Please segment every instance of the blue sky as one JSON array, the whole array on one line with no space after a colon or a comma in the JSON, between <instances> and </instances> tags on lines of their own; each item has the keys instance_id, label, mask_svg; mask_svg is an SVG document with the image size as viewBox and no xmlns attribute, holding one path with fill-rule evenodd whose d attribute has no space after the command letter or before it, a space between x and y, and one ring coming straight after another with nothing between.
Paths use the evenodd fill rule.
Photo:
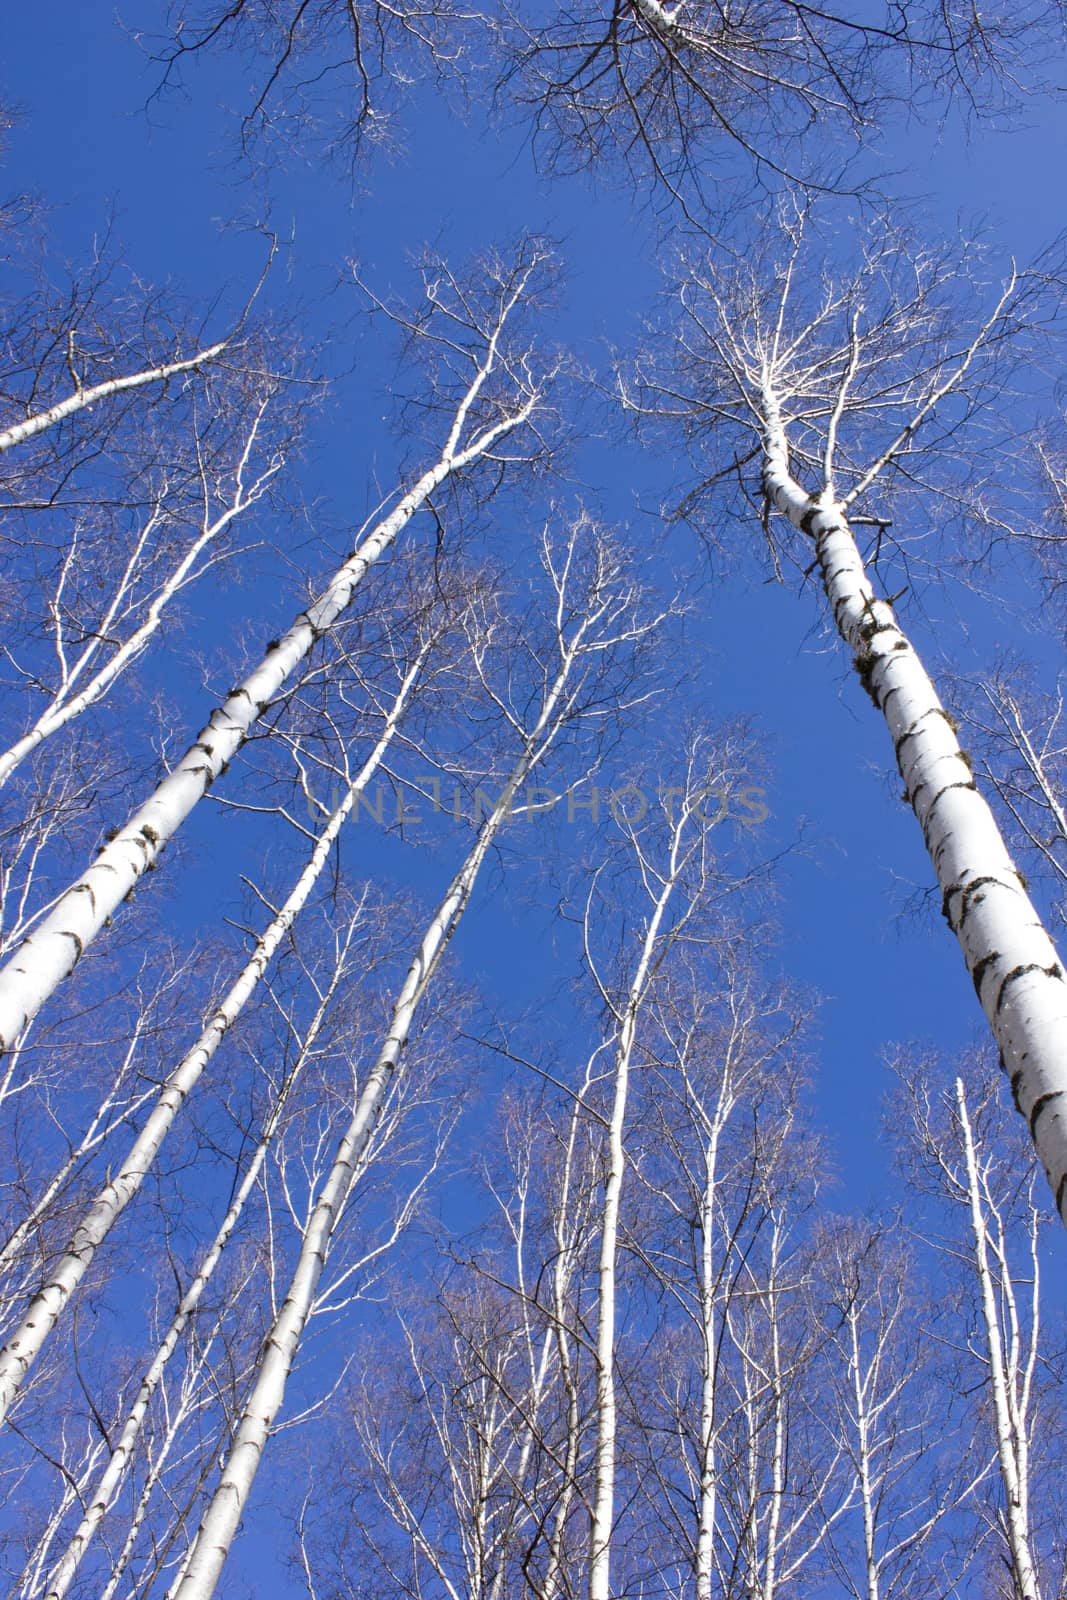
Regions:
<instances>
[{"instance_id":1,"label":"blue sky","mask_svg":"<svg viewBox=\"0 0 1067 1600\"><path fill-rule=\"evenodd\" d=\"M819 1094L830 1129L861 1133L838 1147L846 1197L859 1202L885 1178L874 1152L884 1044L914 1037L953 1051L980 1033L981 1022L961 961L936 914L902 917L906 901L931 880L913 817L899 804L886 738L835 644L819 634L820 604L816 595L736 580L706 586L694 639L709 708L716 714L756 713L772 769L768 837L775 849L802 836L805 850L785 867L781 911L784 964L795 979L822 994ZM157 72L105 8L61 0L46 10L17 7L6 20L0 80L25 117L10 141L9 179L47 197L55 247L77 261L112 212L130 264L150 282L172 281L192 301L250 282L260 258L259 240L225 225L235 216L251 220L255 205L232 162L218 105L242 101L240 70L227 59L199 62L187 75L187 93L146 106ZM602 365L607 345L626 346L650 307L659 283L654 218L583 178L550 184L535 174L528 149L517 134L487 136L477 107L464 127L433 93L421 92L405 120L403 150L373 163L353 190L341 172L301 160L271 176L271 221L290 246L284 276L269 292L301 303L312 327L346 321L355 291L335 287L351 257L377 290L409 284L408 258L424 241L459 255L528 227L543 228L559 241L568 285L554 334ZM1065 149L1065 108L1041 102L1025 126L966 137L916 126L887 140L881 158L944 231L985 217L996 245L1025 259L1054 229L1048 187ZM383 346L361 335L301 478L308 495L325 495L338 521L358 521L393 464L382 390L393 370ZM582 454L579 467L607 514L641 540L671 482L672 462L604 443ZM461 959L492 990L514 957L536 992L538 942L527 915L511 914L498 887L464 931ZM700 565L696 547L675 534L671 547L682 562ZM137 23L148 26L155 8L139 7Z\"/></svg>"},{"instance_id":2,"label":"blue sky","mask_svg":"<svg viewBox=\"0 0 1067 1600\"><path fill-rule=\"evenodd\" d=\"M713 716L754 715L768 764L767 853L801 843L781 869L779 961L794 981L824 997L817 1028L816 1097L841 1180L838 1207L882 1203L889 1176L878 1133L885 1047L914 1039L953 1054L984 1033L964 965L932 899L920 915L906 909L932 879L915 820L902 804L888 740L837 644L823 633L818 593L751 581L751 571L704 586L691 632L697 696ZM280 304L298 303L312 332L340 325L353 348L335 348L338 383L299 475L307 500L323 499L333 526L358 525L395 466L387 390L394 366L387 344L355 323L355 290L337 285L351 257L379 293L411 286L408 257L426 242L458 257L529 227L558 239L567 283L553 335L605 369L607 348L633 341L659 287L655 217L582 178L549 183L538 175L518 132L486 134L478 107L464 127L432 92L420 91L406 118L403 150L376 158L353 189L339 170L299 159L270 175L270 221L287 243L284 266L266 292ZM226 287L231 302L255 278L262 241L230 223L255 221L257 204L234 166L219 106L244 98L234 61L204 61L187 74L187 94L145 108L156 74L107 7L89 0L52 0L52 4L9 8L0 53L0 87L24 114L10 141L6 184L44 195L57 253L78 261L112 214L130 264L150 282L172 282L194 304ZM1061 222L1050 200L1067 158L1067 107L1041 102L1026 125L964 139L958 130L896 129L879 157L943 232L984 219L999 250L1024 259L1046 244ZM464 926L455 952L462 971L490 996L507 993L516 1007L536 1000L554 980L543 955L554 939L552 913L509 898L506 879L493 873ZM656 453L607 439L586 445L575 467L604 513L638 545L655 526L677 468ZM431 896L452 869L443 851L429 862L362 826L345 844L369 873L380 869ZM190 836L204 847L174 904L190 939L215 916L211 852L220 838L216 819L197 817ZM238 591L241 604L263 613L253 635L264 639L292 606L267 577ZM683 531L674 531L665 548L678 567L703 572L701 552ZM997 638L1003 621L966 607L976 652ZM190 734L211 705L206 691L186 693ZM933 646L930 620L911 618L919 650ZM930 596L931 613L954 617L951 595ZM161 7L140 3L137 22L146 27Z\"/></svg>"}]
</instances>

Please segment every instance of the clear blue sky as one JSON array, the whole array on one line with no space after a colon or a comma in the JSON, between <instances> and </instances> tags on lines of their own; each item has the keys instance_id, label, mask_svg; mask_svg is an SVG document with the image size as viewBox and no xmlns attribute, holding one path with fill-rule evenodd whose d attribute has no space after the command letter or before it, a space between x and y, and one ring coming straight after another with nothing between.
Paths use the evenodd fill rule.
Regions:
<instances>
[{"instance_id":1,"label":"clear blue sky","mask_svg":"<svg viewBox=\"0 0 1067 1600\"><path fill-rule=\"evenodd\" d=\"M756 713L770 759L768 848L780 848L802 833L806 849L783 869L782 960L791 977L823 995L817 1091L843 1180L840 1206L878 1201L887 1171L878 1146L879 1102L888 1085L879 1060L885 1045L916 1039L953 1052L981 1034L982 1020L961 960L936 911L905 920L904 904L931 876L914 818L901 804L888 739L836 645L819 635L819 596L736 579L708 589L697 637L707 706L714 714ZM188 73L188 97L145 108L155 71L99 0L53 0L47 5L7 7L0 50L0 89L25 115L11 140L6 186L38 190L52 207L51 230L59 250L80 260L112 212L130 262L150 282L172 281L194 301L209 299L223 284L251 282L262 251L255 239L224 225L235 217L254 221L255 204L232 165L218 106L243 97L235 62L205 62ZM269 292L302 303L313 332L344 318L349 308L333 287L350 256L381 292L407 283L406 258L426 241L459 255L525 228L543 228L560 241L569 284L556 333L602 364L605 348L632 340L658 286L654 219L635 215L629 197L601 192L579 179L548 184L537 177L519 137L486 136L478 107L462 127L428 91L409 109L403 153L375 161L354 193L338 173L298 160L271 179L271 223L290 243L286 278ZM925 195L931 216L943 230L985 215L1002 253L1026 259L1054 233L1067 151L1067 112L1042 103L1027 128L981 134L973 144L917 128L894 136L883 157L904 189ZM393 465L383 390L393 370L373 338L360 341L301 473L307 499L325 496L336 518L358 523ZM518 998L541 992L547 923L508 903L499 881L464 924L456 958L491 994L522 972ZM581 457L606 512L640 539L671 479L671 462L604 445ZM183 912L190 925L210 915L211 875L205 863ZM430 885L392 844L380 857L387 870ZM243 604L289 609L288 601L253 585L239 592ZM149 0L129 1L140 27L163 9ZM198 726L208 700L189 703L187 727ZM697 552L677 543L680 561L697 563Z\"/></svg>"},{"instance_id":2,"label":"clear blue sky","mask_svg":"<svg viewBox=\"0 0 1067 1600\"><path fill-rule=\"evenodd\" d=\"M707 700L714 712L757 712L773 767L769 836L785 844L803 827L808 854L787 867L781 917L789 972L824 995L820 1080L830 1125L862 1129L862 1140L839 1157L852 1199L861 1199L870 1172L882 1078L877 1059L885 1042L916 1037L954 1050L979 1032L980 1021L960 959L936 916L900 921L898 914L912 889L930 881L914 818L899 804L886 737L836 648L817 637L818 597L734 581L708 591L702 640L709 658ZM17 7L5 18L0 84L25 117L10 141L9 184L36 189L49 201L55 245L77 261L112 213L130 263L151 282L171 280L194 301L251 278L260 255L258 241L225 225L235 218L253 220L258 206L233 166L219 105L242 102L241 73L233 61L206 60L188 72L188 96L146 106L156 73L107 7L60 0L46 8ZM298 159L271 179L271 222L292 244L281 297L300 300L313 330L346 315L345 292L330 294L351 256L378 290L404 286L408 256L426 241L459 255L527 227L543 228L560 241L568 285L557 334L595 360L633 336L658 284L653 220L635 214L627 196L599 191L584 180L544 182L518 137L487 136L477 106L466 127L454 120L435 95L423 92L406 118L402 152L376 161L354 193L340 174ZM984 216L1002 253L1025 257L1046 243L1056 224L1048 201L1067 150L1065 110L1041 103L1028 126L982 133L973 141L920 128L894 133L883 154L901 188L926 195L930 216L943 230ZM382 388L392 371L373 342L355 346L354 367L303 471L308 495L324 494L339 517L358 520L391 467ZM671 476L671 463L604 447L582 461L609 514L639 537ZM514 954L536 989L536 947L528 921L511 918L498 893L464 932L462 959L491 986ZM161 7L138 5L136 23L147 28Z\"/></svg>"}]
</instances>

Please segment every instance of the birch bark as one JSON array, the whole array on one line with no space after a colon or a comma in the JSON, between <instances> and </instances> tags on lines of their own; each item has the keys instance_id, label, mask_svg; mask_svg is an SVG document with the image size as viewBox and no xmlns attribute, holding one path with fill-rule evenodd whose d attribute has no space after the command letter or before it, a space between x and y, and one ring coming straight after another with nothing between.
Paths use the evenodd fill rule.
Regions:
<instances>
[{"instance_id":1,"label":"birch bark","mask_svg":"<svg viewBox=\"0 0 1067 1600\"><path fill-rule=\"evenodd\" d=\"M1042 1600L1031 1544L1029 1510L1029 1441L1026 1415L1032 1366L1021 1363L1018 1339L1007 1341L1001 1325L997 1291L990 1265L988 1229L977 1156L963 1082L956 1079L956 1101L964 1152L969 1208L988 1357L998 1464L1005 1498L1004 1522L1016 1600ZM1036 1307L1036 1255L1035 1251L1035 1303ZM1010 1309L1014 1293L1007 1296Z\"/></svg>"},{"instance_id":2,"label":"birch bark","mask_svg":"<svg viewBox=\"0 0 1067 1600\"><path fill-rule=\"evenodd\" d=\"M429 649L427 644L406 673L378 741L347 793L332 813L293 889L195 1044L170 1075L154 1107L113 1178L97 1196L72 1233L66 1251L49 1271L47 1281L35 1296L17 1328L0 1353L0 1422L4 1418L66 1305L87 1272L98 1250L146 1178L177 1115L255 990L329 860L341 828L383 760L409 702Z\"/></svg>"},{"instance_id":3,"label":"birch bark","mask_svg":"<svg viewBox=\"0 0 1067 1600\"><path fill-rule=\"evenodd\" d=\"M956 737L954 724L889 602L876 596L842 505L828 491L807 495L790 471L786 432L776 395L766 385L762 391L763 479L769 503L812 538L826 596L838 633L855 654L857 671L889 730L908 801L916 815L941 890L944 914L959 943L979 999L997 1042L1017 1107L1025 1117L1063 1220L1067 1223L1067 980L1058 954L1038 915Z\"/></svg>"},{"instance_id":4,"label":"birch bark","mask_svg":"<svg viewBox=\"0 0 1067 1600\"><path fill-rule=\"evenodd\" d=\"M473 846L452 881L424 933L394 1005L385 1041L363 1088L309 1220L285 1299L266 1339L263 1355L220 1479L205 1512L185 1569L170 1591L170 1600L210 1600L228 1555L277 1416L342 1211L368 1156L368 1149L420 1006L442 957L468 905L486 854L513 811L519 791L546 756L565 724L580 713L579 695L585 678L583 657L589 656L589 670L611 647L610 629L631 606L631 590L621 594L604 578L618 569L605 561L598 541L593 591L575 622L574 596L567 593L579 544L590 531L582 523L572 531L561 563L546 549L546 568L555 583L558 670L544 682L535 722L523 730L508 712L507 719L521 736L521 751L497 800L483 820Z\"/></svg>"},{"instance_id":5,"label":"birch bark","mask_svg":"<svg viewBox=\"0 0 1067 1600\"><path fill-rule=\"evenodd\" d=\"M72 971L86 949L240 748L256 722L315 643L342 616L367 571L387 551L417 511L447 479L479 460L530 417L538 397L534 391L515 411L477 430L463 443L469 414L496 364L498 327L455 413L443 453L343 563L313 605L299 613L281 639L271 644L261 661L227 697L175 767L26 938L0 970L0 1053L9 1050L46 1000Z\"/></svg>"}]
</instances>

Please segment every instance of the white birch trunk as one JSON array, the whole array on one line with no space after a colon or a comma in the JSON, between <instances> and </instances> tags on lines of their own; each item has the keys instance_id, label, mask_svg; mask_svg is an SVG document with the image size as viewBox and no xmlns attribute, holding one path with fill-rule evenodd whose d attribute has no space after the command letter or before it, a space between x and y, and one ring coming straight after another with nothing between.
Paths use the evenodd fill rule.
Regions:
<instances>
[{"instance_id":1,"label":"white birch trunk","mask_svg":"<svg viewBox=\"0 0 1067 1600\"><path fill-rule=\"evenodd\" d=\"M676 24L674 16L656 0L633 0L634 9L650 27L660 34L670 36L675 32Z\"/></svg>"},{"instance_id":2,"label":"white birch trunk","mask_svg":"<svg viewBox=\"0 0 1067 1600\"><path fill-rule=\"evenodd\" d=\"M192 357L102 382L87 388L79 388L61 401L21 422L0 430L0 454L37 436L79 411L116 395L167 380L171 377L193 371L217 358L227 347L229 340L224 340L199 352Z\"/></svg>"},{"instance_id":3,"label":"white birch trunk","mask_svg":"<svg viewBox=\"0 0 1067 1600\"><path fill-rule=\"evenodd\" d=\"M849 1355L855 1412L860 1496L864 1538L866 1600L880 1600L880 1586L876 1542L875 1488L872 1482L869 1425L864 1378L862 1370L857 1308L854 1301L848 1308Z\"/></svg>"},{"instance_id":4,"label":"white birch trunk","mask_svg":"<svg viewBox=\"0 0 1067 1600\"><path fill-rule=\"evenodd\" d=\"M781 1362L781 1348L779 1298L780 1292L780 1253L782 1242L782 1227L779 1215L774 1213L772 1225L773 1230L769 1282L768 1307L771 1342L769 1384L774 1410L773 1437L770 1467L770 1504L768 1510L763 1589L764 1600L773 1600L777 1592L779 1541L786 1482L785 1441L785 1385Z\"/></svg>"},{"instance_id":5,"label":"white birch trunk","mask_svg":"<svg viewBox=\"0 0 1067 1600\"><path fill-rule=\"evenodd\" d=\"M561 1465L561 1484L550 1535L540 1600L556 1600L563 1590L564 1545L568 1521L576 1489L582 1434L580 1396L572 1350L568 1300L576 1268L578 1219L572 1220L571 1197L583 1096L589 1085L587 1069L586 1083L574 1106L570 1120L560 1193L554 1210L552 1228L555 1247L552 1280L553 1333L562 1385L566 1400L566 1444Z\"/></svg>"},{"instance_id":6,"label":"white birch trunk","mask_svg":"<svg viewBox=\"0 0 1067 1600\"><path fill-rule=\"evenodd\" d=\"M1067 981L1057 952L1034 907L956 738L954 724L888 602L875 597L844 511L829 493L809 497L791 475L785 431L775 395L765 389L761 398L764 448L763 479L769 501L813 539L827 597L838 632L855 654L860 678L888 725L908 800L919 822L942 893L945 918L957 937L979 998L997 1042L1016 1105L1026 1119L1062 1218L1067 1222Z\"/></svg>"},{"instance_id":7,"label":"white birch trunk","mask_svg":"<svg viewBox=\"0 0 1067 1600\"><path fill-rule=\"evenodd\" d=\"M109 1458L94 1487L83 1500L85 1511L60 1560L51 1573L43 1600L63 1600L76 1576L88 1546L115 1499L133 1462L134 1452L149 1408L184 1332L214 1274L261 1171L281 1117L324 1022L343 972L340 961L307 1029L296 1061L272 1104L254 1152L215 1237L202 1258L194 1278L182 1296L169 1327L148 1368L116 1440L111 1445Z\"/></svg>"},{"instance_id":8,"label":"white birch trunk","mask_svg":"<svg viewBox=\"0 0 1067 1600\"><path fill-rule=\"evenodd\" d=\"M1024 1419L1019 1418L1013 1400L1009 1363L988 1256L987 1228L972 1132L962 1080L956 1079L956 1097L966 1165L968 1197L989 1364L998 1465L1005 1497L1005 1523L1012 1575L1017 1600L1042 1600L1030 1542L1027 1471L1028 1451Z\"/></svg>"},{"instance_id":9,"label":"white birch trunk","mask_svg":"<svg viewBox=\"0 0 1067 1600\"><path fill-rule=\"evenodd\" d=\"M590 1542L589 1600L609 1600L611 1539L614 1516L614 1491L616 1448L616 1407L614 1377L616 1263L619 1210L625 1165L624 1130L630 1060L636 1023L636 1004L631 997L627 1007L615 1060L615 1087L607 1144L608 1164L604 1187L598 1277L596 1357L596 1398L597 1432Z\"/></svg>"},{"instance_id":10,"label":"white birch trunk","mask_svg":"<svg viewBox=\"0 0 1067 1600\"><path fill-rule=\"evenodd\" d=\"M304 1233L298 1260L282 1306L265 1341L264 1352L219 1482L206 1510L184 1570L169 1592L169 1600L210 1600L230 1550L276 1418L284 1400L287 1383L315 1298L337 1223L363 1162L420 1005L442 956L466 908L482 864L497 833L511 815L517 794L547 750L558 728L566 685L579 653L586 623L578 631L577 640L563 646L561 668L544 697L535 728L524 737L522 752L498 800L484 820L476 840L425 931L395 1003L384 1045L366 1082Z\"/></svg>"},{"instance_id":11,"label":"white birch trunk","mask_svg":"<svg viewBox=\"0 0 1067 1600\"><path fill-rule=\"evenodd\" d=\"M614 1093L608 1132L608 1163L604 1187L598 1277L596 1352L596 1398L597 1432L590 1534L589 1600L609 1600L611 1542L615 1504L616 1430L615 1369L616 1283L619 1213L626 1162L624 1136L630 1070L639 1014L657 951L663 919L678 881L681 835L691 814L687 803L672 836L669 866L653 908L620 1021L614 1064Z\"/></svg>"},{"instance_id":12,"label":"white birch trunk","mask_svg":"<svg viewBox=\"0 0 1067 1600\"><path fill-rule=\"evenodd\" d=\"M388 549L418 509L448 477L476 461L527 418L536 403L532 397L511 416L483 429L462 449L458 443L470 409L490 369L494 346L460 404L444 453L337 570L323 594L268 649L260 663L225 700L179 762L0 969L0 1053L9 1050L49 996L72 971L86 949L242 745L249 731L314 644L344 613L367 570Z\"/></svg>"},{"instance_id":13,"label":"white birch trunk","mask_svg":"<svg viewBox=\"0 0 1067 1600\"><path fill-rule=\"evenodd\" d=\"M704 1153L704 1183L701 1201L700 1320L702 1370L699 1476L695 1557L695 1600L713 1600L714 1547L717 1513L716 1409L718 1382L718 1326L716 1296L715 1250L719 1141L735 1102L730 1083L729 1061L724 1062L721 1088Z\"/></svg>"},{"instance_id":14,"label":"white birch trunk","mask_svg":"<svg viewBox=\"0 0 1067 1600\"><path fill-rule=\"evenodd\" d=\"M60 1257L0 1355L0 1417L2 1421L70 1297L83 1278L98 1249L141 1186L181 1108L259 984L273 956L296 919L328 861L341 828L373 774L378 770L406 707L427 652L425 648L404 678L377 744L346 795L330 817L290 895L257 944L249 960L204 1029L197 1042L171 1074L155 1106L114 1177L97 1196L74 1231L65 1253Z\"/></svg>"}]
</instances>

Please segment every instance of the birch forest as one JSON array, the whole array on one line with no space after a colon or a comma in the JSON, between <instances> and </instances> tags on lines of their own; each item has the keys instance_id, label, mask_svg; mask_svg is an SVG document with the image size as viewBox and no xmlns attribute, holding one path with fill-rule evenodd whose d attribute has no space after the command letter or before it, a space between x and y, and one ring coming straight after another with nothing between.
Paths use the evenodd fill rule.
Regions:
<instances>
[{"instance_id":1,"label":"birch forest","mask_svg":"<svg viewBox=\"0 0 1067 1600\"><path fill-rule=\"evenodd\" d=\"M1066 21L1062 0L279 0L63 0L6 14L0 39L0 1580L14 1600L1058 1600L1067 1596L1067 446Z\"/></svg>"}]
</instances>

